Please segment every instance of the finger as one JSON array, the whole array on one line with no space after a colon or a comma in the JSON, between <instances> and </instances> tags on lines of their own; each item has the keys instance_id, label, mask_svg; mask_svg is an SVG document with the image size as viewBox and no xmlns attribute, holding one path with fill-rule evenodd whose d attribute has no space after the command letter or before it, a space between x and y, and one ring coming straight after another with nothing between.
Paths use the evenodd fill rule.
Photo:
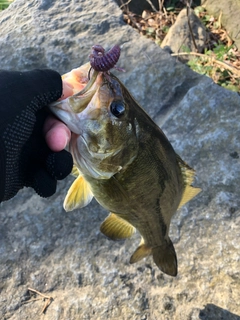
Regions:
<instances>
[{"instance_id":1,"label":"finger","mask_svg":"<svg viewBox=\"0 0 240 320\"><path fill-rule=\"evenodd\" d=\"M62 150L66 147L70 140L71 136L71 132L66 125L57 119L52 116L49 116L45 122L43 130L47 144L52 151L57 152Z\"/></svg>"},{"instance_id":2,"label":"finger","mask_svg":"<svg viewBox=\"0 0 240 320\"><path fill-rule=\"evenodd\" d=\"M63 80L62 85L63 85L63 89L61 98L58 100L62 100L67 98L68 97L73 95L73 86L65 81L66 80Z\"/></svg>"},{"instance_id":3,"label":"finger","mask_svg":"<svg viewBox=\"0 0 240 320\"><path fill-rule=\"evenodd\" d=\"M71 173L73 165L73 160L71 154L65 150L55 153L50 153L47 158L46 163L46 168L49 173L54 179L61 180L65 178Z\"/></svg>"}]
</instances>

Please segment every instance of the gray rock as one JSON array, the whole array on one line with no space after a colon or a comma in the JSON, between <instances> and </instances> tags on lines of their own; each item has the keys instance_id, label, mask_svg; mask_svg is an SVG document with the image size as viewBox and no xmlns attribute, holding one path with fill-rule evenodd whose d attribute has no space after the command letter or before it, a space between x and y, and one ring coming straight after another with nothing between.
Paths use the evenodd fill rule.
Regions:
<instances>
[{"instance_id":1,"label":"gray rock","mask_svg":"<svg viewBox=\"0 0 240 320\"><path fill-rule=\"evenodd\" d=\"M162 42L161 47L169 46L173 52L177 53L180 52L185 52L189 50L193 52L202 52L205 47L206 42L208 37L206 30L204 26L198 17L197 17L192 9L189 9L189 19L187 13L187 9L183 9L179 14L174 24L170 28L166 36ZM188 18L192 29L192 34L189 27Z\"/></svg>"},{"instance_id":2,"label":"gray rock","mask_svg":"<svg viewBox=\"0 0 240 320\"><path fill-rule=\"evenodd\" d=\"M226 29L231 38L235 41L235 43L239 50L240 50L240 19L239 21L240 13L240 4L239 0L203 0L201 1L205 8L207 9L208 13L213 15L217 18L221 15L221 20L222 24Z\"/></svg>"},{"instance_id":3,"label":"gray rock","mask_svg":"<svg viewBox=\"0 0 240 320\"><path fill-rule=\"evenodd\" d=\"M202 193L177 213L172 221L170 235L173 240L178 257L179 275L175 278L167 277L155 267L151 257L134 265L129 265L129 259L139 242L139 234L124 242L113 242L106 239L99 231L99 225L108 213L94 201L86 208L69 213L64 212L62 205L65 194L72 180L71 176L59 184L57 193L49 199L41 199L29 189L24 189L13 199L0 205L0 279L0 319L41 319L40 313L45 303L41 300L27 303L30 298L28 286L55 298L45 313L44 320L67 319L181 319L240 319L239 242L240 218L240 194L239 190L240 168L240 109L240 99L238 95L215 85L209 78L196 74L173 58L167 53L123 23L120 9L112 0L76 1L31 1L16 0L9 8L1 13L0 61L4 61L3 67L7 69L29 70L36 67L51 67L63 73L87 61L92 44L100 43L107 48L118 42L123 48L119 65L125 69L125 73L114 72L162 128L181 157L197 170L198 177L195 184L203 189Z\"/></svg>"}]
</instances>

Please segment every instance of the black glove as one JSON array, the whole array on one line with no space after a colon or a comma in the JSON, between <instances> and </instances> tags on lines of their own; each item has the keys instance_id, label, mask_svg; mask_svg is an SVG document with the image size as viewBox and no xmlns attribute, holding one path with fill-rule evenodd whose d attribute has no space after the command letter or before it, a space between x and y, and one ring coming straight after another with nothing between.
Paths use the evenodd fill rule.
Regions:
<instances>
[{"instance_id":1,"label":"black glove","mask_svg":"<svg viewBox=\"0 0 240 320\"><path fill-rule=\"evenodd\" d=\"M71 171L73 163L71 154L64 150L56 153L51 151L46 143L42 132L45 119L49 113L46 107L49 103L57 100L62 95L62 83L61 76L56 72L52 70L34 70L27 72L22 72L0 71L0 202L7 200L14 196L23 186L32 187L41 197L49 197L55 193L57 180L65 178Z\"/></svg>"}]
</instances>

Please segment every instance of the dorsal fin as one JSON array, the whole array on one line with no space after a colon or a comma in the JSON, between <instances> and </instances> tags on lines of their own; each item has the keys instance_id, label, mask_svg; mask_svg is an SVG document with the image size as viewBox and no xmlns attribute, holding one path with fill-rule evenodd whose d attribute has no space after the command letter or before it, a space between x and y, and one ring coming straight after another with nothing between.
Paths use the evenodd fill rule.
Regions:
<instances>
[{"instance_id":1,"label":"dorsal fin","mask_svg":"<svg viewBox=\"0 0 240 320\"><path fill-rule=\"evenodd\" d=\"M128 238L132 236L135 231L135 228L128 222L116 214L112 213L110 213L108 217L104 220L100 227L100 230L104 235L113 240L118 240Z\"/></svg>"},{"instance_id":2,"label":"dorsal fin","mask_svg":"<svg viewBox=\"0 0 240 320\"><path fill-rule=\"evenodd\" d=\"M194 187L191 185L194 179L195 175L195 170L193 169L178 156L177 157L178 163L179 165L183 176L185 188L183 193L182 198L178 207L178 209L189 201L199 193L201 192L201 188L198 188Z\"/></svg>"},{"instance_id":3,"label":"dorsal fin","mask_svg":"<svg viewBox=\"0 0 240 320\"><path fill-rule=\"evenodd\" d=\"M90 203L93 197L90 187L86 180L80 175L79 175L75 180L68 191L63 204L65 210L67 211L71 211L75 209L84 207Z\"/></svg>"},{"instance_id":4,"label":"dorsal fin","mask_svg":"<svg viewBox=\"0 0 240 320\"><path fill-rule=\"evenodd\" d=\"M187 163L182 160L180 156L177 155L177 160L179 165L184 179L184 183L190 185L191 185L194 179L195 175L195 170L190 167Z\"/></svg>"},{"instance_id":5,"label":"dorsal fin","mask_svg":"<svg viewBox=\"0 0 240 320\"><path fill-rule=\"evenodd\" d=\"M201 189L200 188L196 188L188 185L187 184L183 193L183 195L181 199L180 204L179 203L178 210L181 207L189 201L199 193L201 192Z\"/></svg>"}]
</instances>

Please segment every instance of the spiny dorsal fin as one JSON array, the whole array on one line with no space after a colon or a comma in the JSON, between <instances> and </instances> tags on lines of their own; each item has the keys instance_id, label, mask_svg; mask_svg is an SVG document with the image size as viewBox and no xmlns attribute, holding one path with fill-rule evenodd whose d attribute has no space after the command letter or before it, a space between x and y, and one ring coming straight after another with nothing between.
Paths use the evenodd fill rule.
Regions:
<instances>
[{"instance_id":1,"label":"spiny dorsal fin","mask_svg":"<svg viewBox=\"0 0 240 320\"><path fill-rule=\"evenodd\" d=\"M108 217L104 220L100 227L100 230L104 235L113 240L118 240L128 238L132 236L135 231L135 228L128 222L116 214L112 213L110 213Z\"/></svg>"},{"instance_id":2,"label":"spiny dorsal fin","mask_svg":"<svg viewBox=\"0 0 240 320\"><path fill-rule=\"evenodd\" d=\"M183 176L185 188L183 193L182 198L178 207L178 209L189 201L199 193L201 192L201 188L197 188L192 186L191 185L194 179L195 175L195 170L193 169L178 156L177 155L178 162Z\"/></svg>"},{"instance_id":3,"label":"spiny dorsal fin","mask_svg":"<svg viewBox=\"0 0 240 320\"><path fill-rule=\"evenodd\" d=\"M201 189L200 188L196 188L192 186L186 185L185 190L184 190L182 198L178 207L178 209L181 207L189 201L199 193L201 192Z\"/></svg>"},{"instance_id":4,"label":"spiny dorsal fin","mask_svg":"<svg viewBox=\"0 0 240 320\"><path fill-rule=\"evenodd\" d=\"M148 256L152 253L152 249L144 244L143 238L139 246L132 255L130 259L130 264L136 263L137 262Z\"/></svg>"},{"instance_id":5,"label":"spiny dorsal fin","mask_svg":"<svg viewBox=\"0 0 240 320\"><path fill-rule=\"evenodd\" d=\"M176 276L177 274L177 259L174 247L169 237L164 244L160 246L152 248L153 259L156 264L161 271L171 276Z\"/></svg>"},{"instance_id":6,"label":"spiny dorsal fin","mask_svg":"<svg viewBox=\"0 0 240 320\"><path fill-rule=\"evenodd\" d=\"M67 211L71 211L77 208L81 208L89 204L91 201L93 197L89 184L86 181L80 174L73 183L68 191L63 204L65 210Z\"/></svg>"}]
</instances>

